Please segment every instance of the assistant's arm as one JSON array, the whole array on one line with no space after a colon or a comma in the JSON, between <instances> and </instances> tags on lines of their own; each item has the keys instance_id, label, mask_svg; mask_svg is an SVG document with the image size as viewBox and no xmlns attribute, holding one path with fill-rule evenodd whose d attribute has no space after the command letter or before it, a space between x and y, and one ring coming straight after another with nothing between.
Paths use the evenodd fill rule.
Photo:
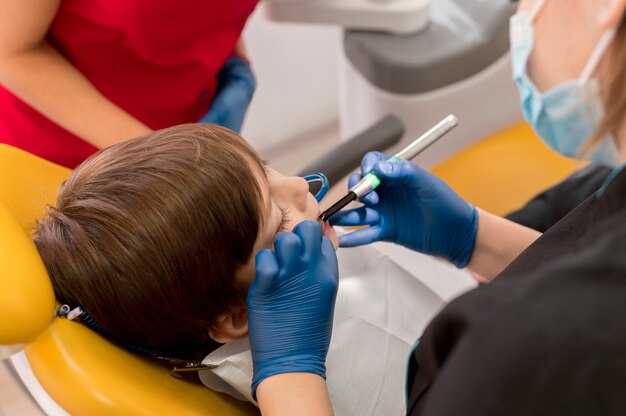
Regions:
<instances>
[{"instance_id":1,"label":"assistant's arm","mask_svg":"<svg viewBox=\"0 0 626 416\"><path fill-rule=\"evenodd\" d=\"M255 262L256 274L247 296L249 335L253 364L252 396L257 398L262 412L265 416L299 415L324 416L333 414L325 382L326 368L325 363L331 337L335 299L338 287L338 266L334 248L329 239L322 237L322 227L316 221L306 221L299 224L292 233L280 233L276 239L273 251L263 250L256 255Z\"/></svg>"},{"instance_id":2,"label":"assistant's arm","mask_svg":"<svg viewBox=\"0 0 626 416\"><path fill-rule=\"evenodd\" d=\"M90 82L86 77L45 40L46 35L59 7L61 0L0 0L0 83L18 97L50 119L67 130L100 148L150 132L150 128L126 112L102 95Z\"/></svg>"},{"instance_id":3,"label":"assistant's arm","mask_svg":"<svg viewBox=\"0 0 626 416\"><path fill-rule=\"evenodd\" d=\"M219 84L217 93L208 112L200 120L200 122L218 124L238 133L240 132L248 109L256 89L256 79L249 62L243 38L240 38L233 50L233 54L225 63L218 75L218 80Z\"/></svg>"},{"instance_id":4,"label":"assistant's arm","mask_svg":"<svg viewBox=\"0 0 626 416\"><path fill-rule=\"evenodd\" d=\"M257 389L257 397L262 414L266 416L288 416L292 415L311 416L331 416L333 413L325 381L322 377L315 374L305 373L285 373L269 377L260 383Z\"/></svg>"},{"instance_id":5,"label":"assistant's arm","mask_svg":"<svg viewBox=\"0 0 626 416\"><path fill-rule=\"evenodd\" d=\"M249 61L248 51L246 45L242 35L242 37L240 37L235 46L233 50L233 55L239 56L240 57L247 61Z\"/></svg>"}]
</instances>

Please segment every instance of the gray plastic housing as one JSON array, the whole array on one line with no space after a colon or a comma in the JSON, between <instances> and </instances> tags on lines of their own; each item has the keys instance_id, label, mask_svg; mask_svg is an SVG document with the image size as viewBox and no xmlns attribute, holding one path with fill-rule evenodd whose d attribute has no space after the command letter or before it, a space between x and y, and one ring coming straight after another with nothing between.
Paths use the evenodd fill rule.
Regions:
<instances>
[{"instance_id":1,"label":"gray plastic housing","mask_svg":"<svg viewBox=\"0 0 626 416\"><path fill-rule=\"evenodd\" d=\"M346 141L340 144L319 157L299 172L296 176L303 176L317 172L323 172L326 176L331 187L348 174L356 169L360 166L361 159L368 151L383 151L388 149L398 143L405 131L403 123L395 116L388 115L375 123L368 128Z\"/></svg>"},{"instance_id":2,"label":"gray plastic housing","mask_svg":"<svg viewBox=\"0 0 626 416\"><path fill-rule=\"evenodd\" d=\"M382 90L395 93L413 95L435 90L465 79L482 71L509 51L509 18L516 10L516 3L509 0L432 0L429 25L423 30L413 35L396 35L384 33L360 31L346 31L344 37L345 54L354 67L371 83Z\"/></svg>"}]
</instances>

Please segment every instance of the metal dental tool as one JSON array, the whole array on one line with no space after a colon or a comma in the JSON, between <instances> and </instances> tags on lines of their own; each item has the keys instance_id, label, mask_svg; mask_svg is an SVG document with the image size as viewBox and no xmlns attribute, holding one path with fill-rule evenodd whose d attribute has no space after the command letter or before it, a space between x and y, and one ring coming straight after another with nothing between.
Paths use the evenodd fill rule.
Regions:
<instances>
[{"instance_id":1,"label":"metal dental tool","mask_svg":"<svg viewBox=\"0 0 626 416\"><path fill-rule=\"evenodd\" d=\"M457 126L459 120L453 115L449 115L436 125L394 156L388 159L389 161L410 160L418 155L435 142ZM373 173L369 173L364 177L354 186L349 191L345 196L319 215L319 220L325 222L348 204L353 201L363 196L380 185L381 179Z\"/></svg>"}]
</instances>

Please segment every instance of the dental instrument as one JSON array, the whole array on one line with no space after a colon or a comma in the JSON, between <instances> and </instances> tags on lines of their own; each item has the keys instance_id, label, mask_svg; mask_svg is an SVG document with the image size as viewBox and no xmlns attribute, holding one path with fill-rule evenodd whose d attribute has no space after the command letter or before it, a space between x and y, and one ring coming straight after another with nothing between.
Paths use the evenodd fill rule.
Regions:
<instances>
[{"instance_id":1,"label":"dental instrument","mask_svg":"<svg viewBox=\"0 0 626 416\"><path fill-rule=\"evenodd\" d=\"M329 188L329 183L327 178L324 174L320 173L312 173L303 177L307 183L309 187L309 191L315 198L319 202L323 199L327 192Z\"/></svg>"},{"instance_id":2,"label":"dental instrument","mask_svg":"<svg viewBox=\"0 0 626 416\"><path fill-rule=\"evenodd\" d=\"M409 145L389 159L389 161L410 160L417 156L459 124L456 116L449 115ZM349 189L348 193L319 216L319 220L325 223L330 218L351 202L363 196L380 185L381 179L373 173L369 173L359 181L356 185Z\"/></svg>"}]
</instances>

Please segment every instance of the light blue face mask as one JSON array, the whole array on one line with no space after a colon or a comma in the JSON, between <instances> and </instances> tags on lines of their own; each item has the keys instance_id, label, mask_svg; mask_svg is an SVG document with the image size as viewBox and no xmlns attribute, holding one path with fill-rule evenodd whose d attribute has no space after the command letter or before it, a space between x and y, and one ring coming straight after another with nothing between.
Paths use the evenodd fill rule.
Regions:
<instances>
[{"instance_id":1,"label":"light blue face mask","mask_svg":"<svg viewBox=\"0 0 626 416\"><path fill-rule=\"evenodd\" d=\"M580 157L581 149L597 128L604 113L603 106L599 92L599 85L596 79L590 79L614 36L616 29L606 30L592 54L579 79L564 83L542 94L526 74L529 57L534 47L534 30L533 23L537 15L545 3L545 0L539 0L529 12L521 12L512 16L510 24L511 55L513 70L513 79L518 86L524 117L533 127L542 140L553 150L567 157ZM598 163L609 166L616 166L620 165L619 154L613 137L609 134L587 158Z\"/></svg>"}]
</instances>

